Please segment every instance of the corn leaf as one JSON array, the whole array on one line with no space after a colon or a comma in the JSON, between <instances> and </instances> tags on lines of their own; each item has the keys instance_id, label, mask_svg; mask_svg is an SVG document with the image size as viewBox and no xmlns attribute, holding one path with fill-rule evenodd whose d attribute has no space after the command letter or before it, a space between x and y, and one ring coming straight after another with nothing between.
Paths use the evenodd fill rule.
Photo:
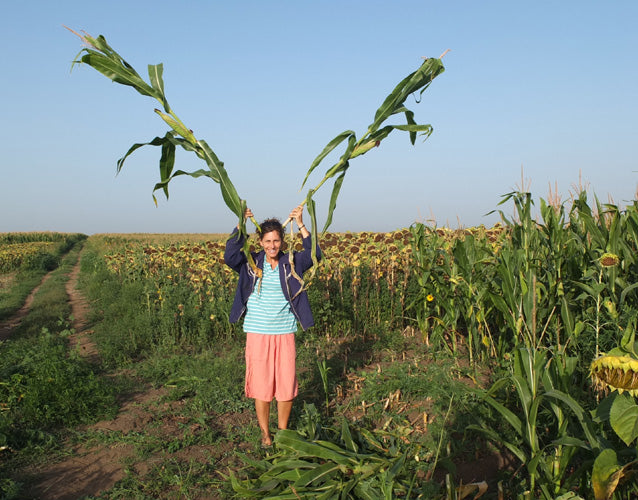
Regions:
<instances>
[{"instance_id":1,"label":"corn leaf","mask_svg":"<svg viewBox=\"0 0 638 500\"><path fill-rule=\"evenodd\" d=\"M330 462L328 462L315 468L304 472L295 482L293 486L295 487L306 487L312 484L316 487L324 483L334 477L340 470L340 465Z\"/></svg>"},{"instance_id":2,"label":"corn leaf","mask_svg":"<svg viewBox=\"0 0 638 500\"><path fill-rule=\"evenodd\" d=\"M160 177L162 181L166 180L166 184L163 189L167 200L169 196L168 189L168 181L171 177L171 174L174 166L175 160L175 145L169 141L165 141L162 145L162 153L160 159Z\"/></svg>"},{"instance_id":3,"label":"corn leaf","mask_svg":"<svg viewBox=\"0 0 638 500\"><path fill-rule=\"evenodd\" d=\"M328 229L332 222L334 210L335 210L338 196L343 183L346 171L344 170L340 176L335 180L333 187L329 204L327 219L323 229L324 233Z\"/></svg>"},{"instance_id":4,"label":"corn leaf","mask_svg":"<svg viewBox=\"0 0 638 500\"><path fill-rule=\"evenodd\" d=\"M296 432L291 430L280 430L275 437L275 444L279 447L292 451L299 457L316 457L326 460L330 460L340 465L351 466L357 462L356 457L352 455L348 455L343 452L346 450L338 450L332 449L325 443L307 441Z\"/></svg>"},{"instance_id":5,"label":"corn leaf","mask_svg":"<svg viewBox=\"0 0 638 500\"><path fill-rule=\"evenodd\" d=\"M146 143L137 143L130 147L124 156L117 161L117 173L119 173L123 167L125 160L134 152L138 149L144 146L150 145L151 146L162 146L167 137L156 137L152 140ZM171 133L167 133L168 136Z\"/></svg>"},{"instance_id":6,"label":"corn leaf","mask_svg":"<svg viewBox=\"0 0 638 500\"><path fill-rule=\"evenodd\" d=\"M302 190L307 180L310 175L326 156L332 152L335 148L345 140L351 138L349 137L354 137L354 132L348 130L343 132L338 135L327 144L319 155L315 158L311 164L301 185Z\"/></svg>"},{"instance_id":7,"label":"corn leaf","mask_svg":"<svg viewBox=\"0 0 638 500\"><path fill-rule=\"evenodd\" d=\"M163 70L163 65L164 64L160 63L156 65L148 65L148 72L150 81L152 86L157 92L161 96L161 100L164 108L167 113L171 111L167 101L164 93Z\"/></svg>"},{"instance_id":8,"label":"corn leaf","mask_svg":"<svg viewBox=\"0 0 638 500\"><path fill-rule=\"evenodd\" d=\"M83 63L89 65L110 79L114 82L133 87L137 90L140 94L160 99L158 92L144 81L131 65L126 62L117 52L110 47L102 35L94 38L87 34L81 35L69 29L83 40L87 46L83 50L85 53L80 60L75 60L72 64Z\"/></svg>"},{"instance_id":9,"label":"corn leaf","mask_svg":"<svg viewBox=\"0 0 638 500\"><path fill-rule=\"evenodd\" d=\"M358 446L354 441L347 421L345 418L342 420L341 433L341 439L345 445L347 450L354 452L358 452Z\"/></svg>"},{"instance_id":10,"label":"corn leaf","mask_svg":"<svg viewBox=\"0 0 638 500\"><path fill-rule=\"evenodd\" d=\"M578 402L571 396L561 391L555 390L552 390L545 392L544 396L557 400L563 403L575 414L592 449L600 449L600 444L596 436L596 431L588 414Z\"/></svg>"},{"instance_id":11,"label":"corn leaf","mask_svg":"<svg viewBox=\"0 0 638 500\"><path fill-rule=\"evenodd\" d=\"M277 463L268 469L268 475L275 476L284 471L289 470L308 469L313 468L317 466L317 464L312 462L295 458L287 459Z\"/></svg>"},{"instance_id":12,"label":"corn leaf","mask_svg":"<svg viewBox=\"0 0 638 500\"><path fill-rule=\"evenodd\" d=\"M505 420L516 432L522 439L525 434L524 425L520 418L510 410L502 404L497 401L491 396L487 396L485 400L488 404L498 411Z\"/></svg>"},{"instance_id":13,"label":"corn leaf","mask_svg":"<svg viewBox=\"0 0 638 500\"><path fill-rule=\"evenodd\" d=\"M222 163L205 141L201 140L196 141L202 152L202 156L206 162L212 174L212 178L218 182L224 199L228 207L241 219L243 219L242 202Z\"/></svg>"},{"instance_id":14,"label":"corn leaf","mask_svg":"<svg viewBox=\"0 0 638 500\"><path fill-rule=\"evenodd\" d=\"M423 62L420 68L403 79L386 98L375 114L374 122L370 125L369 129L375 131L388 117L397 112L409 95L419 90L421 94L425 91L433 79L445 70L440 59L430 58Z\"/></svg>"},{"instance_id":15,"label":"corn leaf","mask_svg":"<svg viewBox=\"0 0 638 500\"><path fill-rule=\"evenodd\" d=\"M348 143L345 151L336 163L327 170L323 178L315 188L310 190L306 200L308 201L327 180L336 176L331 195L327 218L323 231L327 231L331 223L337 200L346 172L350 165L350 160L367 152L374 148L394 130L408 131L411 144L415 142L417 133L421 132L427 139L432 133L432 125L422 125L416 123L413 112L405 107L404 103L408 96L418 91L422 94L428 87L433 79L445 70L440 59L431 58L424 61L420 68L403 79L386 98L376 112L373 123L369 126L367 132L357 141L354 132L349 130L341 133L329 142L311 164L301 185L302 190L310 175L325 158L331 152L347 139ZM387 125L381 128L384 122L392 116L403 112L407 121L406 125Z\"/></svg>"},{"instance_id":16,"label":"corn leaf","mask_svg":"<svg viewBox=\"0 0 638 500\"><path fill-rule=\"evenodd\" d=\"M375 486L375 481L370 479L358 481L354 489L355 495L356 493L356 498L364 500L381 500L384 498L381 493L380 489Z\"/></svg>"},{"instance_id":17,"label":"corn leaf","mask_svg":"<svg viewBox=\"0 0 638 500\"><path fill-rule=\"evenodd\" d=\"M513 453L521 462L523 464L527 463L528 460L525 452L521 448L510 442L505 440L502 435L486 427L482 427L474 424L467 425L467 430L474 430L484 434L487 438L496 443L500 443Z\"/></svg>"}]
</instances>

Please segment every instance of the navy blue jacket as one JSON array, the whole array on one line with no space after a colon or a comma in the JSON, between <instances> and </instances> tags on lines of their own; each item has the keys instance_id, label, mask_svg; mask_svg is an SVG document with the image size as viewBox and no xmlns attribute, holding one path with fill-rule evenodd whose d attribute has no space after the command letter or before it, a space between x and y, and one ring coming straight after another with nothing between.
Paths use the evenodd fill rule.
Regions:
<instances>
[{"instance_id":1,"label":"navy blue jacket","mask_svg":"<svg viewBox=\"0 0 638 500\"><path fill-rule=\"evenodd\" d=\"M225 262L230 268L239 273L239 279L235 296L229 317L230 323L235 323L244 315L248 299L254 289L258 278L249 265L246 257L242 251L244 239L235 228L226 243L224 258ZM284 295L291 305L291 309L299 323L304 330L314 325L314 321L306 291L299 293L301 285L292 273L288 253L279 252L279 272L282 289ZM295 271L300 278L313 264L311 254L311 236L302 239L303 250L294 252L294 263ZM257 267L263 270L265 258L265 251L251 252ZM321 260L321 251L317 244L316 254L317 259Z\"/></svg>"}]
</instances>

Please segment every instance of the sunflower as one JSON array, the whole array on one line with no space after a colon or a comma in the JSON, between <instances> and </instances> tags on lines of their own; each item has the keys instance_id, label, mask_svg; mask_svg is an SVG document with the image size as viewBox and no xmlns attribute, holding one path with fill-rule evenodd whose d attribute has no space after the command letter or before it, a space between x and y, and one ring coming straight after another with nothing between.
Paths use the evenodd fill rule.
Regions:
<instances>
[{"instance_id":1,"label":"sunflower","mask_svg":"<svg viewBox=\"0 0 638 500\"><path fill-rule=\"evenodd\" d=\"M610 388L620 392L627 391L634 396L638 394L638 360L628 356L604 355L591 362L590 373L595 386L599 390Z\"/></svg>"},{"instance_id":2,"label":"sunflower","mask_svg":"<svg viewBox=\"0 0 638 500\"><path fill-rule=\"evenodd\" d=\"M608 268L617 266L620 262L620 258L616 255L611 253L604 253L599 259L599 263L604 267Z\"/></svg>"}]
</instances>

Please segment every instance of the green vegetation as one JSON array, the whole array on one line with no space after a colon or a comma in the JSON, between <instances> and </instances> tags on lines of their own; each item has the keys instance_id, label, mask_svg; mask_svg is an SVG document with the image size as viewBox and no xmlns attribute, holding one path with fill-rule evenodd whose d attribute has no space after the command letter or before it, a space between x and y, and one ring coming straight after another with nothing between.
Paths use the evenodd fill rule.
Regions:
<instances>
[{"instance_id":1,"label":"green vegetation","mask_svg":"<svg viewBox=\"0 0 638 500\"><path fill-rule=\"evenodd\" d=\"M31 462L43 454L58 449L60 445L59 437L64 430L75 425L94 420L97 416L112 415L114 399L114 386L101 378L88 363L73 352L69 352L66 339L70 333L68 323L70 308L64 286L73 263L77 260L82 243L78 240L62 258L60 265L40 288L28 314L13 332L10 338L0 343L0 449L4 456L9 454L13 466ZM1 482L0 491L6 496L19 489L18 484L8 477L9 465L3 461L0 465Z\"/></svg>"},{"instance_id":2,"label":"green vegetation","mask_svg":"<svg viewBox=\"0 0 638 500\"><path fill-rule=\"evenodd\" d=\"M0 321L9 317L19 310L28 295L42 279L46 273L56 268L59 264L61 259L74 245L84 240L86 236L81 234L51 233L0 233L0 298Z\"/></svg>"},{"instance_id":3,"label":"green vegetation","mask_svg":"<svg viewBox=\"0 0 638 500\"><path fill-rule=\"evenodd\" d=\"M83 244L81 288L92 306L90 319L102 361L98 367L67 353L69 311L60 288L77 248L43 287L33 308L13 339L2 344L2 416L4 494L9 497L19 491L20 475L8 475L8 471L68 446L62 442L127 446L125 476L97 499L217 496L297 498L468 498L481 493L485 498L632 498L638 491L634 472L638 462L635 391L638 387L638 359L635 333L638 311L638 205L623 209L596 201L591 209L584 192L568 204L550 206L541 200L540 218L535 221L530 193L512 193L503 199L514 204L515 215L496 227L453 231L419 225L390 233L326 234L321 246L326 256L309 290L317 326L298 335L299 398L293 409L290 431L276 434L274 450L261 450L251 402L243 397L243 333L226 319L237 278L220 261L224 243L205 239L172 241L94 235ZM115 393L125 402L143 387L152 387L158 396L139 405L141 423L128 430L79 425L116 412ZM590 369L598 386L632 391L601 396L591 382ZM499 459L512 465L476 470L477 465Z\"/></svg>"}]
</instances>

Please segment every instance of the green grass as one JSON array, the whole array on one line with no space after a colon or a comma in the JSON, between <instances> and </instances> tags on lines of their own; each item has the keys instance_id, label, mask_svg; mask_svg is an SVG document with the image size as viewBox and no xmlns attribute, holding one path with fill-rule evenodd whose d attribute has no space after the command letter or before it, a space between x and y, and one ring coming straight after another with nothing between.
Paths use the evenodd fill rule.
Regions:
<instances>
[{"instance_id":1,"label":"green grass","mask_svg":"<svg viewBox=\"0 0 638 500\"><path fill-rule=\"evenodd\" d=\"M220 413L231 412L239 412L253 406L244 396L244 371L243 350L240 342L220 346L216 346L217 350L211 350L196 354L182 353L169 354L161 353L145 360L137 365L137 373L145 379L158 386L164 386L171 389L171 398L175 400L188 400L188 407L195 411Z\"/></svg>"},{"instance_id":2,"label":"green grass","mask_svg":"<svg viewBox=\"0 0 638 500\"><path fill-rule=\"evenodd\" d=\"M31 271L22 271L13 273L7 280L9 286L0 290L0 321L9 318L21 308L31 291L41 282L43 277L47 274L47 270ZM9 277L9 274L3 275Z\"/></svg>"},{"instance_id":3,"label":"green grass","mask_svg":"<svg viewBox=\"0 0 638 500\"><path fill-rule=\"evenodd\" d=\"M2 233L0 237L0 244L27 241L57 241L54 252L39 255L37 259L30 261L12 273L1 275L7 277L7 287L0 287L0 321L9 318L19 310L32 290L41 282L43 277L62 263L67 271L69 260L61 258L73 248L77 249L69 254L77 258L78 244L86 239L86 235L76 234L48 233Z\"/></svg>"}]
</instances>

